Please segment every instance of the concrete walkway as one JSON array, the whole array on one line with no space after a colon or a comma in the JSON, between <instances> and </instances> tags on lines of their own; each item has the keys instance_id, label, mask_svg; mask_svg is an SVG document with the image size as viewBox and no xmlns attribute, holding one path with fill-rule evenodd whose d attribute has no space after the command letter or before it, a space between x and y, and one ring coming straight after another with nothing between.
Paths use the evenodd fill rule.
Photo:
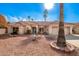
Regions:
<instances>
[{"instance_id":1,"label":"concrete walkway","mask_svg":"<svg viewBox=\"0 0 79 59\"><path fill-rule=\"evenodd\" d=\"M73 34L71 35L79 37L79 35L77 34Z\"/></svg>"},{"instance_id":2,"label":"concrete walkway","mask_svg":"<svg viewBox=\"0 0 79 59\"><path fill-rule=\"evenodd\" d=\"M67 40L68 43L70 43L79 48L79 40Z\"/></svg>"},{"instance_id":3,"label":"concrete walkway","mask_svg":"<svg viewBox=\"0 0 79 59\"><path fill-rule=\"evenodd\" d=\"M74 34L72 35L67 35L66 38L67 42L68 42L74 45L79 48L79 35Z\"/></svg>"}]
</instances>

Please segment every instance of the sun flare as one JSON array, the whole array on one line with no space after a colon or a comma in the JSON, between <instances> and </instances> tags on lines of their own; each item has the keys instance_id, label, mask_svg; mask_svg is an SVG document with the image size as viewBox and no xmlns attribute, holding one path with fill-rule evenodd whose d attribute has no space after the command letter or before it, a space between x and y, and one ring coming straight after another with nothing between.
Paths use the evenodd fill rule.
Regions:
<instances>
[{"instance_id":1,"label":"sun flare","mask_svg":"<svg viewBox=\"0 0 79 59\"><path fill-rule=\"evenodd\" d=\"M49 10L53 8L54 7L54 3L44 3L44 5L45 9Z\"/></svg>"}]
</instances>

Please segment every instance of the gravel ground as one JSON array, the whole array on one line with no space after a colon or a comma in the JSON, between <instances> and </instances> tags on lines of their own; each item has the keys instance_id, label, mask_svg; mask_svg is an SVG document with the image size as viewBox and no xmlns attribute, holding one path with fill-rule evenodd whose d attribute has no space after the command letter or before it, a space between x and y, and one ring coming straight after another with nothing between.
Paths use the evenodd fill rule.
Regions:
<instances>
[{"instance_id":1,"label":"gravel ground","mask_svg":"<svg viewBox=\"0 0 79 59\"><path fill-rule=\"evenodd\" d=\"M42 38L35 40L37 41L32 41L31 38L32 40L32 36L30 35L26 36L28 35L24 36L19 36L13 37L5 38L5 40L0 38L0 55L5 56L67 56L65 55L71 56L69 55L74 56L75 56L79 55L79 50L77 47L76 51L75 51L71 53L67 53L55 50L50 47L49 43L54 40L47 40L48 38L42 35L43 36L39 36Z\"/></svg>"}]
</instances>

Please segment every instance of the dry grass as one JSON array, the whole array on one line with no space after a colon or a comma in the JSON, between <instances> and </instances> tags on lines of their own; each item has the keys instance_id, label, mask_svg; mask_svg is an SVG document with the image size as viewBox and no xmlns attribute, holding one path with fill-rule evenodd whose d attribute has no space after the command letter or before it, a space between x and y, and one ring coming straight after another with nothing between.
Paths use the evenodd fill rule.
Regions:
<instances>
[{"instance_id":1,"label":"dry grass","mask_svg":"<svg viewBox=\"0 0 79 59\"><path fill-rule=\"evenodd\" d=\"M38 40L34 41L32 41L30 36L20 36L16 37L13 37L7 38L4 40L1 39L0 42L0 55L6 56L4 55L11 56L9 55L14 56L12 55L21 56L26 56L24 55L29 56L51 56L64 55L79 55L78 53L79 49L77 49L77 52L67 53L58 51L51 48L49 44L51 41L45 40L47 39L43 36L40 36L42 37Z\"/></svg>"}]
</instances>

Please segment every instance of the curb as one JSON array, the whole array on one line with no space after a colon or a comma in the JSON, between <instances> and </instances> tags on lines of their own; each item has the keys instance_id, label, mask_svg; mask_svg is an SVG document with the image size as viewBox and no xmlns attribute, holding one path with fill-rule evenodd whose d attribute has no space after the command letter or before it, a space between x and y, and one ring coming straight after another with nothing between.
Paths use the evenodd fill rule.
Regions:
<instances>
[{"instance_id":1,"label":"curb","mask_svg":"<svg viewBox=\"0 0 79 59\"><path fill-rule=\"evenodd\" d=\"M77 34L71 34L74 36L78 36L79 38L79 35Z\"/></svg>"}]
</instances>

